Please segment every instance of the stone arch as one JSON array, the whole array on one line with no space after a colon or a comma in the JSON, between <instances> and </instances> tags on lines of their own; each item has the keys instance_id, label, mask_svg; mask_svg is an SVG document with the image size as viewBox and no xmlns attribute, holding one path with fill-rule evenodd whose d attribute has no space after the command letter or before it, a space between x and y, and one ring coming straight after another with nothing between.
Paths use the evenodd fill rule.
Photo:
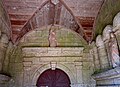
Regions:
<instances>
[{"instance_id":1,"label":"stone arch","mask_svg":"<svg viewBox=\"0 0 120 87\"><path fill-rule=\"evenodd\" d=\"M49 69L51 69L50 64L45 64L47 65L43 65L43 66L38 68L33 74L32 77L30 86L31 85L32 87L36 87L36 83L40 75L45 71ZM60 69L65 72L68 76L72 85L73 84L77 81L75 81L75 77L71 70L66 66L62 64L58 63L57 64L56 68Z\"/></svg>"},{"instance_id":2,"label":"stone arch","mask_svg":"<svg viewBox=\"0 0 120 87\"><path fill-rule=\"evenodd\" d=\"M19 45L19 43L24 43L25 42L29 43L29 40L28 40L26 40L30 38L30 39L35 38L33 37L38 37L38 35L40 39L41 36L40 36L37 34L43 31L47 32L46 33L46 37L44 38L48 41L47 42L49 41L47 40L49 35L49 30L52 29L56 28L56 32L59 32L57 33L65 31L63 32L66 32L66 35L68 31L70 33L67 35L71 37L70 34L73 34L74 37L71 38L77 38L75 39L77 40L72 42L72 40L71 40L72 44L73 42L76 43L81 46L87 47L88 44L82 36L77 33L73 30L66 28L66 27L54 25L55 26L51 25L48 25L50 26L46 26L39 28L37 28L26 33L20 40L17 44ZM55 36L59 38L56 39L59 39L65 36L65 34L64 34L60 36L58 34ZM36 42L34 39L34 44ZM66 41L63 42L68 43ZM31 39L30 42L31 41L32 41Z\"/></svg>"}]
</instances>

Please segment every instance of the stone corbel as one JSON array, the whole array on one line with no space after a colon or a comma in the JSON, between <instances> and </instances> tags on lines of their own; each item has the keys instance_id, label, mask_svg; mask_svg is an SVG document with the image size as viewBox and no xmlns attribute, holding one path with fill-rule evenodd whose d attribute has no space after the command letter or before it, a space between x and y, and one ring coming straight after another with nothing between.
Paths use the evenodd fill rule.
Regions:
<instances>
[{"instance_id":1,"label":"stone corbel","mask_svg":"<svg viewBox=\"0 0 120 87\"><path fill-rule=\"evenodd\" d=\"M57 62L50 62L50 66L52 70L55 70L57 66Z\"/></svg>"}]
</instances>

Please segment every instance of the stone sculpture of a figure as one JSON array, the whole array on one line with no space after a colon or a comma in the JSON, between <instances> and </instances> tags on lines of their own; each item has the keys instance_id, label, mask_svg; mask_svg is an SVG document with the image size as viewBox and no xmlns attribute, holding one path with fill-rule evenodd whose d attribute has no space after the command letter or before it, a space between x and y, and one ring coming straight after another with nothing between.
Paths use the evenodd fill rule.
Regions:
<instances>
[{"instance_id":1,"label":"stone sculpture of a figure","mask_svg":"<svg viewBox=\"0 0 120 87\"><path fill-rule=\"evenodd\" d=\"M50 29L49 34L49 46L52 47L56 47L57 45L56 34L55 29Z\"/></svg>"},{"instance_id":2,"label":"stone sculpture of a figure","mask_svg":"<svg viewBox=\"0 0 120 87\"><path fill-rule=\"evenodd\" d=\"M118 66L120 66L120 60L119 51L118 47L117 40L114 33L112 32L110 32L110 47L111 57L112 67L114 68Z\"/></svg>"}]
</instances>

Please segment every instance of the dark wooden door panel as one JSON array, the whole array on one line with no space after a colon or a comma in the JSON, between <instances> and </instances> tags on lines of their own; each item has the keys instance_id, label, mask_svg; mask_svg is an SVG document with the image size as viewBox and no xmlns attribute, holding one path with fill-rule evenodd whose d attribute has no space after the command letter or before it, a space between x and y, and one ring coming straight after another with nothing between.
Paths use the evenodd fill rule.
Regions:
<instances>
[{"instance_id":1,"label":"dark wooden door panel","mask_svg":"<svg viewBox=\"0 0 120 87\"><path fill-rule=\"evenodd\" d=\"M39 78L38 79L37 83L37 87L70 87L70 82L69 78L66 73L59 69L54 70L48 69L50 70L47 70L41 74Z\"/></svg>"}]
</instances>

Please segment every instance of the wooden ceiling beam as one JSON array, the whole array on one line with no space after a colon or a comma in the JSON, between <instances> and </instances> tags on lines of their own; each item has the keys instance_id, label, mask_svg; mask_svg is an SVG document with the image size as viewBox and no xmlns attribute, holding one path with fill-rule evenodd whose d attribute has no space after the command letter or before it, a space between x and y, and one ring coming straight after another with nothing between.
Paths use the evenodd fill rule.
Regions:
<instances>
[{"instance_id":1,"label":"wooden ceiling beam","mask_svg":"<svg viewBox=\"0 0 120 87\"><path fill-rule=\"evenodd\" d=\"M67 7L67 8L72 14L75 18L75 19L80 26L81 31L84 32L85 35L81 35L85 37L87 41L91 39L93 34L93 26L96 16L97 18L98 13L103 1L105 0L61 0L59 1L64 2L64 6ZM16 38L18 33L16 32L20 31L21 28L22 30L23 25L28 21L39 7L42 6L43 2L47 1L45 0L3 0L5 4L6 8L7 11L10 17L11 22L12 26L13 34L13 41Z\"/></svg>"},{"instance_id":2,"label":"wooden ceiling beam","mask_svg":"<svg viewBox=\"0 0 120 87\"><path fill-rule=\"evenodd\" d=\"M23 25L27 22L24 20L11 20L11 24L14 25Z\"/></svg>"},{"instance_id":3,"label":"wooden ceiling beam","mask_svg":"<svg viewBox=\"0 0 120 87\"><path fill-rule=\"evenodd\" d=\"M9 14L10 20L26 20L27 21L31 16L32 15L27 15L21 14L23 15L17 14Z\"/></svg>"}]
</instances>

